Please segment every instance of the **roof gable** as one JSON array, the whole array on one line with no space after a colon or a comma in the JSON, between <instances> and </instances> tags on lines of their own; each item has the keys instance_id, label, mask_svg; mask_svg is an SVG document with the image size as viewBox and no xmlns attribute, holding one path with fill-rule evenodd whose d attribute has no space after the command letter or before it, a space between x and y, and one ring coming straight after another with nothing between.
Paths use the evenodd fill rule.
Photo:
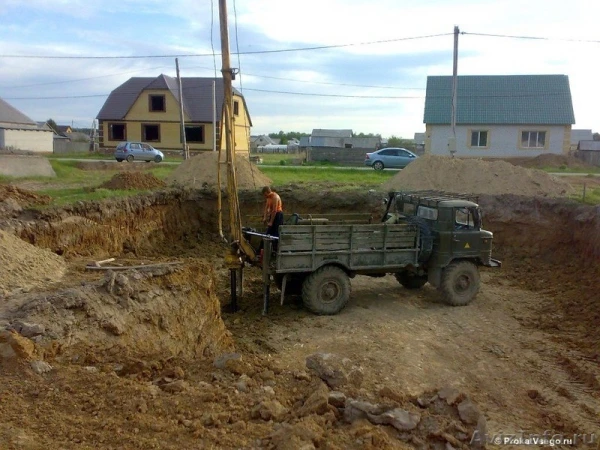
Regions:
<instances>
[{"instance_id":1,"label":"roof gable","mask_svg":"<svg viewBox=\"0 0 600 450\"><path fill-rule=\"evenodd\" d=\"M8 124L29 125L38 125L34 121L24 114L2 99L0 97L0 122Z\"/></svg>"},{"instance_id":2,"label":"roof gable","mask_svg":"<svg viewBox=\"0 0 600 450\"><path fill-rule=\"evenodd\" d=\"M162 74L157 77L135 77L131 78L111 92L111 93L98 114L97 119L102 120L121 120L125 118L129 110L144 90L168 90L179 103L180 99L177 79ZM212 122L213 114L212 84L215 80L217 120L222 116L222 109L224 98L224 91L223 80L219 78L182 77L183 106L185 111L192 122ZM245 100L240 92L234 88L233 93L241 97L245 106Z\"/></svg>"},{"instance_id":3,"label":"roof gable","mask_svg":"<svg viewBox=\"0 0 600 450\"><path fill-rule=\"evenodd\" d=\"M529 124L562 125L575 124L569 81L567 75L511 75L507 76L458 76L456 124ZM427 84L424 119L425 124L451 124L452 76L428 76Z\"/></svg>"}]
</instances>

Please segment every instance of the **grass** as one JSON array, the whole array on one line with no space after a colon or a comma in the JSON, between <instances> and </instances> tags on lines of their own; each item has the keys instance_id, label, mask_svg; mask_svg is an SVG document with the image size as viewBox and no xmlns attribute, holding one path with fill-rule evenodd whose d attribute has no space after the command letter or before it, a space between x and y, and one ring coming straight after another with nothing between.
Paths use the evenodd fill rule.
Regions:
<instances>
[{"instance_id":1,"label":"grass","mask_svg":"<svg viewBox=\"0 0 600 450\"><path fill-rule=\"evenodd\" d=\"M107 153L99 152L77 152L75 153L70 153L56 154L54 153L42 155L51 160L64 160L73 159L96 160L104 160L111 161L115 159L112 152ZM166 153L163 162L181 162L182 160L181 156L173 156Z\"/></svg>"},{"instance_id":2,"label":"grass","mask_svg":"<svg viewBox=\"0 0 600 450\"><path fill-rule=\"evenodd\" d=\"M358 186L371 187L377 187L398 173L391 171L368 171L349 168L349 169L312 169L289 167L262 167L260 170L273 181L273 185L282 185L292 183L300 183L305 184L308 189L312 183L319 183L340 184L347 185L349 189Z\"/></svg>"}]
</instances>

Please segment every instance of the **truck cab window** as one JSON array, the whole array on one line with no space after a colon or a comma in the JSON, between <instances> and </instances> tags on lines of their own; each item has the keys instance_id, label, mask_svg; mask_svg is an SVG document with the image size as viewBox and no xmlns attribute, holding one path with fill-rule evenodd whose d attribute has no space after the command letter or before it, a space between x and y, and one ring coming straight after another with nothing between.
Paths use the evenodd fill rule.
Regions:
<instances>
[{"instance_id":1,"label":"truck cab window","mask_svg":"<svg viewBox=\"0 0 600 450\"><path fill-rule=\"evenodd\" d=\"M475 228L474 218L471 210L467 208L456 208L455 213L455 229L471 229Z\"/></svg>"}]
</instances>

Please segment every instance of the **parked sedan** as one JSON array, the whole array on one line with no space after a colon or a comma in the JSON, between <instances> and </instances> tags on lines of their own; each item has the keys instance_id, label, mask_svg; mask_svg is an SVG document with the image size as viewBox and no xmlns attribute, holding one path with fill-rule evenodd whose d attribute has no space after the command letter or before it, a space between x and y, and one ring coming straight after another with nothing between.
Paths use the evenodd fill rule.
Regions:
<instances>
[{"instance_id":1,"label":"parked sedan","mask_svg":"<svg viewBox=\"0 0 600 450\"><path fill-rule=\"evenodd\" d=\"M116 148L114 155L116 161L121 162L125 160L129 162L136 160L149 162L153 161L157 163L161 162L164 158L164 154L159 150L156 149L149 144L141 142L120 142Z\"/></svg>"},{"instance_id":2,"label":"parked sedan","mask_svg":"<svg viewBox=\"0 0 600 450\"><path fill-rule=\"evenodd\" d=\"M402 148L384 148L374 152L366 154L365 165L373 167L376 170L382 170L385 168L404 168L411 162L415 160L418 156L406 149Z\"/></svg>"}]
</instances>

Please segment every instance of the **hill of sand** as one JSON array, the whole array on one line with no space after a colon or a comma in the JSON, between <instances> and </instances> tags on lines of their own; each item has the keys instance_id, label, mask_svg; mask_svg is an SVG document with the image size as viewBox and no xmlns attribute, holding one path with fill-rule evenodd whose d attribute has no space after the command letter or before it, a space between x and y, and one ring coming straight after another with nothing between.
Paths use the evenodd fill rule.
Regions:
<instances>
[{"instance_id":1,"label":"hill of sand","mask_svg":"<svg viewBox=\"0 0 600 450\"><path fill-rule=\"evenodd\" d=\"M382 186L387 190L441 190L457 193L484 194L512 194L528 196L541 196L558 197L567 195L572 191L572 187L566 182L543 171L516 166L504 161L485 161L481 159L463 159L444 156L425 155L410 164Z\"/></svg>"},{"instance_id":2,"label":"hill of sand","mask_svg":"<svg viewBox=\"0 0 600 450\"><path fill-rule=\"evenodd\" d=\"M217 188L217 152L206 152L201 154L194 156L180 164L166 179L167 184L172 185L191 188ZM253 164L246 158L242 156L237 156L235 160L236 168L236 176L238 188L244 190L251 190L258 189L271 184L271 180L267 177ZM221 187L226 186L226 165L220 165L221 171ZM224 160L224 154L221 159Z\"/></svg>"},{"instance_id":3,"label":"hill of sand","mask_svg":"<svg viewBox=\"0 0 600 450\"><path fill-rule=\"evenodd\" d=\"M0 230L0 298L3 292L10 291L19 288L26 289L47 283L60 280L66 271L66 265L63 258L48 250L36 247L7 232Z\"/></svg>"}]
</instances>

